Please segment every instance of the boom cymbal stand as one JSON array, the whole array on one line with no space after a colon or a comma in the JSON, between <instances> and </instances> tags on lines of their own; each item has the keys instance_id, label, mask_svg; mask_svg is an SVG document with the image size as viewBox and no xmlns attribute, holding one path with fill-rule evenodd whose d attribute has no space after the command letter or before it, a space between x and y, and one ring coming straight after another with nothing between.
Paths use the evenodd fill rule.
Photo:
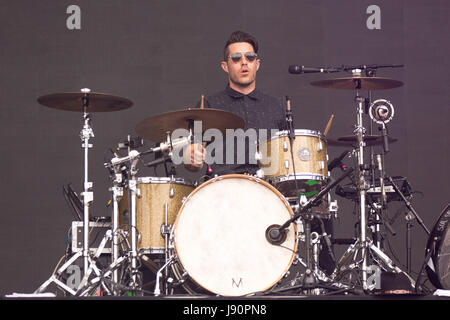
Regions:
<instances>
[{"instance_id":1,"label":"boom cymbal stand","mask_svg":"<svg viewBox=\"0 0 450 320\"><path fill-rule=\"evenodd\" d=\"M358 269L361 273L361 284L364 291L372 290L377 283L369 283L369 272L373 271L376 266L368 265L370 253L375 263L394 273L401 273L402 271L381 249L374 244L372 239L367 235L368 223L367 224L368 213L366 210L368 206L367 198L367 193L369 181L366 181L366 173L368 168L365 164L364 157L365 142L364 138L366 130L363 123L364 107L365 99L358 94L362 88L360 78L354 77L356 93L355 100L357 104L357 121L354 132L357 142L357 149L356 147L358 169L357 188L359 207L359 231L356 242L349 247L338 262L335 270L331 276L334 279L341 278L343 271L350 269ZM361 70L353 70L354 75L359 75ZM358 252L360 257L358 259Z\"/></svg>"}]
</instances>

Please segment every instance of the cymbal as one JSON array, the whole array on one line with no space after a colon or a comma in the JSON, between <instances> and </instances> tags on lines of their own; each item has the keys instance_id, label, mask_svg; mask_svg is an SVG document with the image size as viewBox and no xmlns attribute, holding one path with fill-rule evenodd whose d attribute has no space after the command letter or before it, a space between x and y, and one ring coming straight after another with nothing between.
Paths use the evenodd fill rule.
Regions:
<instances>
[{"instance_id":1,"label":"cymbal","mask_svg":"<svg viewBox=\"0 0 450 320\"><path fill-rule=\"evenodd\" d=\"M311 81L311 85L326 88L348 90L379 90L396 88L402 86L403 82L396 80L386 78L378 77L359 77L352 77L331 79L312 82Z\"/></svg>"},{"instance_id":2,"label":"cymbal","mask_svg":"<svg viewBox=\"0 0 450 320\"><path fill-rule=\"evenodd\" d=\"M338 139L327 138L327 145L330 146L342 146L346 147L349 146L354 147L358 145L358 141L356 136L343 136L341 137L336 138ZM365 135L364 137L364 141L366 145L367 146L383 145L383 136L381 135ZM390 137L388 137L388 142L391 143L398 141L398 139Z\"/></svg>"},{"instance_id":3,"label":"cymbal","mask_svg":"<svg viewBox=\"0 0 450 320\"><path fill-rule=\"evenodd\" d=\"M130 100L121 97L100 93L91 92L87 93L79 92L66 92L62 93L58 93L41 96L36 100L42 105L48 107L67 111L84 112L83 102L82 98L86 94L88 98L88 105L87 112L108 112L117 111L129 108L134 104Z\"/></svg>"},{"instance_id":4,"label":"cymbal","mask_svg":"<svg viewBox=\"0 0 450 320\"><path fill-rule=\"evenodd\" d=\"M144 119L135 128L137 133L144 138L154 142L165 141L167 136L167 131L171 132L177 129L189 129L189 120L196 121L202 121L202 130L204 131L211 128L219 129L224 134L226 129L233 129L244 128L245 122L241 117L233 113L223 110L208 108L203 109L199 108L188 108L188 109L173 111L161 114Z\"/></svg>"}]
</instances>

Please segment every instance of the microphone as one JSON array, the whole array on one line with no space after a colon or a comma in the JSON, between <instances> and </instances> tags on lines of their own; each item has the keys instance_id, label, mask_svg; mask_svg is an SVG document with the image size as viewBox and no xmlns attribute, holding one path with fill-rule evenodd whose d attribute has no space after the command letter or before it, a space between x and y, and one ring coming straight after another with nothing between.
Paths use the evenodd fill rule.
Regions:
<instances>
[{"instance_id":1,"label":"microphone","mask_svg":"<svg viewBox=\"0 0 450 320\"><path fill-rule=\"evenodd\" d=\"M286 97L286 113L285 111L286 116L287 130L289 130L289 135L291 139L294 138L293 126L292 111L291 102L289 97L287 95Z\"/></svg>"},{"instance_id":2,"label":"microphone","mask_svg":"<svg viewBox=\"0 0 450 320\"><path fill-rule=\"evenodd\" d=\"M375 111L378 116L380 120L386 120L388 118L389 114L389 110L385 105L381 105L377 107Z\"/></svg>"},{"instance_id":3,"label":"microphone","mask_svg":"<svg viewBox=\"0 0 450 320\"><path fill-rule=\"evenodd\" d=\"M371 119L375 122L379 124L385 124L389 122L393 119L394 113L395 112L394 107L388 100L382 99L378 99L371 104L369 108L369 114Z\"/></svg>"},{"instance_id":4,"label":"microphone","mask_svg":"<svg viewBox=\"0 0 450 320\"><path fill-rule=\"evenodd\" d=\"M385 205L387 201L385 189L384 180L382 163L380 154L377 154L376 156L376 160L378 165L378 169L380 173L380 178L379 176L381 192L382 196L382 200L383 206Z\"/></svg>"},{"instance_id":5,"label":"microphone","mask_svg":"<svg viewBox=\"0 0 450 320\"><path fill-rule=\"evenodd\" d=\"M273 224L268 227L265 234L267 240L270 244L277 245L281 245L286 239L288 230L286 229L281 229L281 226L277 224Z\"/></svg>"},{"instance_id":6,"label":"microphone","mask_svg":"<svg viewBox=\"0 0 450 320\"><path fill-rule=\"evenodd\" d=\"M153 152L160 152L171 151L172 149L181 148L189 144L190 142L190 136L186 137L184 137L175 139L171 141L165 142L160 143L160 146L152 149Z\"/></svg>"},{"instance_id":7,"label":"microphone","mask_svg":"<svg viewBox=\"0 0 450 320\"><path fill-rule=\"evenodd\" d=\"M134 159L138 157L140 154L139 152L135 150L131 150L128 156L122 157L115 157L111 159L111 164L114 165L120 164Z\"/></svg>"},{"instance_id":8,"label":"microphone","mask_svg":"<svg viewBox=\"0 0 450 320\"><path fill-rule=\"evenodd\" d=\"M328 171L330 171L330 172L336 167L337 167L342 164L342 161L344 158L350 151L346 150L348 151L345 151L339 156L331 161L328 165Z\"/></svg>"},{"instance_id":9,"label":"microphone","mask_svg":"<svg viewBox=\"0 0 450 320\"><path fill-rule=\"evenodd\" d=\"M308 67L296 65L290 65L288 69L289 73L293 74L297 74L316 73L323 73L338 72L338 70L333 68L324 68Z\"/></svg>"},{"instance_id":10,"label":"microphone","mask_svg":"<svg viewBox=\"0 0 450 320\"><path fill-rule=\"evenodd\" d=\"M293 112L292 111L290 99L287 95L286 98L286 114L289 115Z\"/></svg>"}]
</instances>

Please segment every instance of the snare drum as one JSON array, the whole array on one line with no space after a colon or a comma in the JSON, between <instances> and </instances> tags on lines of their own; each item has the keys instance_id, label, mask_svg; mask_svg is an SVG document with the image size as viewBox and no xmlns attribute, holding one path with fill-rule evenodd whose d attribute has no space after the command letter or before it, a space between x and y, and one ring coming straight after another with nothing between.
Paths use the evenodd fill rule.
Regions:
<instances>
[{"instance_id":1,"label":"snare drum","mask_svg":"<svg viewBox=\"0 0 450 320\"><path fill-rule=\"evenodd\" d=\"M180 178L152 177L141 177L137 179L137 185L140 194L137 198L136 203L136 227L139 235L137 248L145 253L152 254L163 254L165 249L165 241L161 232L161 227L165 222L165 206L167 202L168 224L170 225L174 223L177 214L182 204L182 199L191 193L194 189L193 185ZM126 191L119 204L119 224L122 229L129 229L130 221L129 197Z\"/></svg>"},{"instance_id":2,"label":"snare drum","mask_svg":"<svg viewBox=\"0 0 450 320\"><path fill-rule=\"evenodd\" d=\"M311 196L319 192L324 182L329 177L327 164L328 158L325 138L317 131L302 129L296 129L293 141L293 163L290 145L289 131L280 131L266 143L260 146L261 158L259 165L264 172L264 176L279 190L287 197L296 197L300 195Z\"/></svg>"},{"instance_id":3,"label":"snare drum","mask_svg":"<svg viewBox=\"0 0 450 320\"><path fill-rule=\"evenodd\" d=\"M246 175L232 174L214 178L197 187L185 200L178 214L171 232L172 256L176 262L172 267L176 276L182 283L192 283L189 293L195 292L196 288L203 289L221 296L241 296L256 292L264 291L274 286L285 274L293 262L297 246L295 224L289 227L286 240L280 245L273 245L268 242L265 235L266 229L273 224L281 225L294 215L291 208L282 194L265 181Z\"/></svg>"}]
</instances>

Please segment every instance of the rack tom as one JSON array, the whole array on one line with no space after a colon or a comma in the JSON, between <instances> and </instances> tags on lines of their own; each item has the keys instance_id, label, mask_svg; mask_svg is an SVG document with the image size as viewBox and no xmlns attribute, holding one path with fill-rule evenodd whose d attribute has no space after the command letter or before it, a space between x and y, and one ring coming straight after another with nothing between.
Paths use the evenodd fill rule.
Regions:
<instances>
[{"instance_id":1,"label":"rack tom","mask_svg":"<svg viewBox=\"0 0 450 320\"><path fill-rule=\"evenodd\" d=\"M290 140L288 131L279 131L268 141L260 146L261 158L259 165L264 172L264 176L286 197L296 197L300 195L311 196L320 191L324 181L328 179L329 174L327 164L328 156L326 139L320 132L306 129L296 129L292 145L293 154L291 154Z\"/></svg>"}]
</instances>

